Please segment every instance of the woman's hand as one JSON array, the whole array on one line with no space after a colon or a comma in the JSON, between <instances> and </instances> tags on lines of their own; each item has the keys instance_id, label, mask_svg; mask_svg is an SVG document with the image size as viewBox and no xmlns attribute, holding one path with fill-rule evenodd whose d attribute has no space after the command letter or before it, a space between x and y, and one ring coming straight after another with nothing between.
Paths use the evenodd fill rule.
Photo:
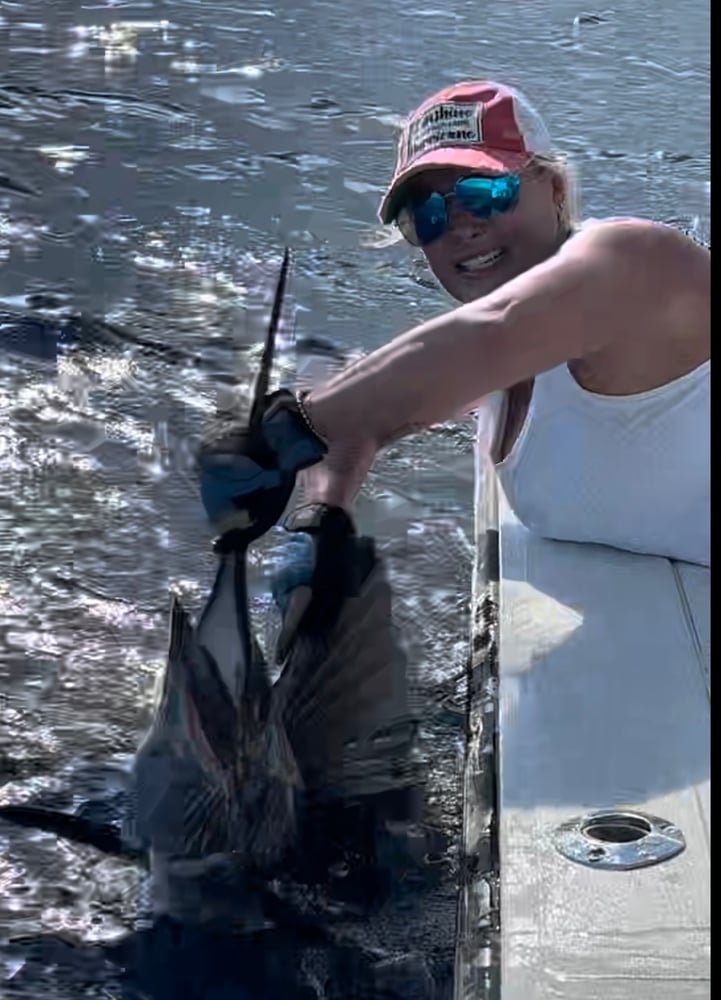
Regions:
<instances>
[{"instance_id":1,"label":"woman's hand","mask_svg":"<svg viewBox=\"0 0 721 1000\"><path fill-rule=\"evenodd\" d=\"M293 490L298 471L321 460L327 449L325 444L308 427L292 394L283 390L267 397L262 419L248 427L235 425L232 421L218 423L204 441L198 457L202 500L209 520L217 534L221 536L229 532L241 532L247 544L259 537L280 519Z\"/></svg>"}]
</instances>

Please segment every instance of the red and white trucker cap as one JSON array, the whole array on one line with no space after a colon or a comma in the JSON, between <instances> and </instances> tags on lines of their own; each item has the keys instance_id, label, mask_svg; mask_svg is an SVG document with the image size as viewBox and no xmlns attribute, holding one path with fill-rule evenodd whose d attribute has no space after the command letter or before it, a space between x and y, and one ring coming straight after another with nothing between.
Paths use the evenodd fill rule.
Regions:
<instances>
[{"instance_id":1,"label":"red and white trucker cap","mask_svg":"<svg viewBox=\"0 0 721 1000\"><path fill-rule=\"evenodd\" d=\"M400 191L405 182L428 167L457 167L503 173L516 171L524 167L534 153L549 152L551 148L550 138L540 116L525 98L514 88L488 81L466 81L440 91L428 99L405 120L399 139L395 172L379 208L379 217L384 224L393 221Z\"/></svg>"}]
</instances>

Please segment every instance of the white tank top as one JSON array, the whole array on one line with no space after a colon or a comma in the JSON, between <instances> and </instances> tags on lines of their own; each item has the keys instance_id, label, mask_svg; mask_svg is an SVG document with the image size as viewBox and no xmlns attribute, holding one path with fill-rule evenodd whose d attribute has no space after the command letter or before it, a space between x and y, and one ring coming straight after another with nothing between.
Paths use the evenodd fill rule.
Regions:
<instances>
[{"instance_id":1,"label":"white tank top","mask_svg":"<svg viewBox=\"0 0 721 1000\"><path fill-rule=\"evenodd\" d=\"M565 364L535 377L531 402L522 430L509 455L495 467L508 500L518 519L534 533L553 539L600 543L628 550L710 565L710 360L684 376L655 389L627 396L598 395L580 387Z\"/></svg>"}]
</instances>

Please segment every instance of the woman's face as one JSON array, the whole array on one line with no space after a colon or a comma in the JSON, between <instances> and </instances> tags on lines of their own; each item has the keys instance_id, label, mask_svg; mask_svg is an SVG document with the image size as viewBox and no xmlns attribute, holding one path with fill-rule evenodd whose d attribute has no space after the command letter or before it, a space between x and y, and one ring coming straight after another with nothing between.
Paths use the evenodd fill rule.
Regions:
<instances>
[{"instance_id":1,"label":"woman's face","mask_svg":"<svg viewBox=\"0 0 721 1000\"><path fill-rule=\"evenodd\" d=\"M482 220L465 209L456 197L447 198L448 226L443 235L422 248L435 275L449 294L461 302L471 301L486 294L555 253L564 236L559 221L559 207L564 196L563 183L556 175L548 171L527 170L522 173L518 200L515 206L506 212ZM414 200L421 200L433 192L448 194L461 177L469 176L474 172L459 168L432 168L409 180L407 193Z\"/></svg>"}]
</instances>

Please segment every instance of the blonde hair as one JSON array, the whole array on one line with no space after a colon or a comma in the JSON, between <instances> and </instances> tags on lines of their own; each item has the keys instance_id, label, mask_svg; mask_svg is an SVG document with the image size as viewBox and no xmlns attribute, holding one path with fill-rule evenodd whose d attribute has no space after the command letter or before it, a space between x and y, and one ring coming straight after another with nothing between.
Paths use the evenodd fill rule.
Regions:
<instances>
[{"instance_id":1,"label":"blonde hair","mask_svg":"<svg viewBox=\"0 0 721 1000\"><path fill-rule=\"evenodd\" d=\"M563 199L559 207L559 226L565 231L569 231L575 228L580 222L580 206L578 182L576 173L564 154L548 151L533 154L526 168L540 173L551 174L560 180L563 190Z\"/></svg>"}]
</instances>

